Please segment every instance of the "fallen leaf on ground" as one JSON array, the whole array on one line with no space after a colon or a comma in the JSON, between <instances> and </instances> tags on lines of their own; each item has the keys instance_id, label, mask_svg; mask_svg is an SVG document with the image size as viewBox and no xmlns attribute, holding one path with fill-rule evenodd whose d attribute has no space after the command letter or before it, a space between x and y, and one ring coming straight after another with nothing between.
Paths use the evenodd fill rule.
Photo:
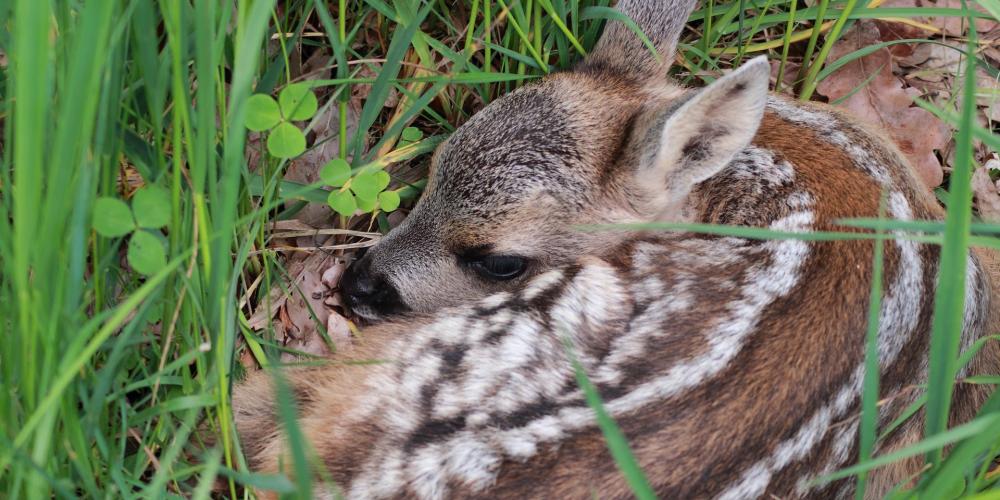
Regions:
<instances>
[{"instance_id":1,"label":"fallen leaf on ground","mask_svg":"<svg viewBox=\"0 0 1000 500\"><path fill-rule=\"evenodd\" d=\"M271 327L276 342L291 350L323 357L333 353L319 329L324 327L333 349L338 351L350 348L352 331L349 322L336 308L342 305L336 289L347 265L344 258L325 252L317 252L309 254L292 254L285 263L290 279L276 278L268 297L258 302L258 308L248 321L250 328L258 332ZM282 221L275 224L271 230L290 231L306 230L310 227L298 221ZM283 361L294 361L299 354L286 351L280 356ZM241 360L252 363L252 359Z\"/></svg>"},{"instance_id":2,"label":"fallen leaf on ground","mask_svg":"<svg viewBox=\"0 0 1000 500\"><path fill-rule=\"evenodd\" d=\"M330 314L327 323L327 330L328 334L340 352L350 348L352 344L351 342L352 334L349 321L342 315L336 312Z\"/></svg>"},{"instance_id":3,"label":"fallen leaf on ground","mask_svg":"<svg viewBox=\"0 0 1000 500\"><path fill-rule=\"evenodd\" d=\"M334 307L342 307L343 305L339 291L339 283L347 266L346 262L338 261L323 272L322 277L322 281L331 292L324 302L327 306Z\"/></svg>"},{"instance_id":4,"label":"fallen leaf on ground","mask_svg":"<svg viewBox=\"0 0 1000 500\"><path fill-rule=\"evenodd\" d=\"M926 33L942 34L954 37L960 37L966 35L968 28L967 20L961 16L947 15L949 16L919 16L907 17L913 21L926 25L937 31L920 30ZM924 9L943 8L961 10L963 7L962 0L887 0L881 3L881 7L906 8L920 8ZM1000 23L991 18L977 18L976 25L978 33L986 33L1000 27ZM977 2L969 0L968 4L970 8L981 13L988 13ZM909 38L922 38L920 37L905 37Z\"/></svg>"},{"instance_id":5,"label":"fallen leaf on ground","mask_svg":"<svg viewBox=\"0 0 1000 500\"><path fill-rule=\"evenodd\" d=\"M926 18L926 22L943 30L947 35L956 36L964 36L968 30L968 22L966 18L961 16L931 16ZM923 7L949 8L959 10L963 8L963 0L938 0L934 2L923 0L918 0L918 6ZM977 32L985 33L997 28L1000 24L995 20L991 18L977 18L975 22ZM988 12L975 1L968 1L967 4L970 9L982 13Z\"/></svg>"},{"instance_id":6,"label":"fallen leaf on ground","mask_svg":"<svg viewBox=\"0 0 1000 500\"><path fill-rule=\"evenodd\" d=\"M950 138L948 127L929 112L913 106L913 99L921 94L918 90L905 87L902 80L892 73L893 57L887 49L881 49L866 56L852 61L840 68L821 82L817 88L818 92L840 107L844 108L863 121L885 130L906 155L922 180L929 187L937 187L943 180L942 166L934 152L946 146ZM831 63L855 51L881 41L878 28L872 21L860 21L832 48L829 59Z\"/></svg>"},{"instance_id":7,"label":"fallen leaf on ground","mask_svg":"<svg viewBox=\"0 0 1000 500\"><path fill-rule=\"evenodd\" d=\"M800 64L792 62L786 62L782 78L782 82L780 90L783 94L793 95L796 84L796 78L801 66ZM781 63L782 61L770 60L770 72L771 88L776 88L777 81Z\"/></svg>"},{"instance_id":8,"label":"fallen leaf on ground","mask_svg":"<svg viewBox=\"0 0 1000 500\"><path fill-rule=\"evenodd\" d=\"M287 282L281 277L274 278L279 282L273 283L269 296L259 301L258 308L247 322L253 330L262 330L272 323L274 317L278 315L284 325L283 332L276 331L276 341L287 343L289 339L300 339L316 335L316 326L325 324L331 311L323 304L330 290L322 283L320 270L328 267L336 261L335 256L322 252L316 252L302 258L289 259L286 263L286 268L291 279Z\"/></svg>"},{"instance_id":9,"label":"fallen leaf on ground","mask_svg":"<svg viewBox=\"0 0 1000 500\"><path fill-rule=\"evenodd\" d=\"M297 352L283 352L281 355L281 360L286 363L291 363L297 361L301 361L303 357L302 353L318 357L329 357L333 352L319 333L301 338L293 338L286 343L285 347ZM349 344L346 342L336 343L331 332L330 336L338 350L347 348ZM327 322L328 326L333 318L341 316L332 312Z\"/></svg>"},{"instance_id":10,"label":"fallen leaf on ground","mask_svg":"<svg viewBox=\"0 0 1000 500\"><path fill-rule=\"evenodd\" d=\"M985 166L976 170L973 174L972 179L972 188L975 198L976 205L980 215L985 221L993 223L1000 222L1000 182L994 183L991 179L989 174L990 168L1000 169L1000 161L993 159Z\"/></svg>"},{"instance_id":11,"label":"fallen leaf on ground","mask_svg":"<svg viewBox=\"0 0 1000 500\"><path fill-rule=\"evenodd\" d=\"M918 39L924 38L932 33L922 28L900 22L880 20L874 20L875 24L879 31L881 40L886 42L895 40ZM928 44L904 43L899 43L886 47L896 59L905 59L913 57L920 57L914 54ZM910 1L908 6L912 7L914 2ZM902 7L903 5L893 5ZM896 4L903 3L902 1Z\"/></svg>"},{"instance_id":12,"label":"fallen leaf on ground","mask_svg":"<svg viewBox=\"0 0 1000 500\"><path fill-rule=\"evenodd\" d=\"M339 281L346 267L346 263L338 259L321 273L320 280L322 287L322 291L314 291L309 305L324 310L326 317L325 323L326 333L335 348L339 352L350 349L352 332L349 321L342 314L328 306L333 306L332 299L339 298L339 294L334 292L339 285ZM298 336L287 343L286 346L297 351L323 357L329 356L333 353L320 333L314 328L300 331ZM298 354L286 352L282 354L282 359L286 361L294 361ZM315 300L323 300L319 306L315 305ZM307 309L300 306L299 311ZM339 300L334 301L339 305Z\"/></svg>"}]
</instances>

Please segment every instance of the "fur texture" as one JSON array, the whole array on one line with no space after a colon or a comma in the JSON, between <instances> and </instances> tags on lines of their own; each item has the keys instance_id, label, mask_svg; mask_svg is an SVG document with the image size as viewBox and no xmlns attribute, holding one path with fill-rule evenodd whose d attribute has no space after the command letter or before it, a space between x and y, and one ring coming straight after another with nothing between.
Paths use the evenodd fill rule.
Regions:
<instances>
[{"instance_id":1,"label":"fur texture","mask_svg":"<svg viewBox=\"0 0 1000 500\"><path fill-rule=\"evenodd\" d=\"M901 220L940 219L941 211L890 142L829 107L766 96L767 63L758 59L698 92L661 80L693 1L622 0L618 7L643 27L661 54L657 61L621 23L611 23L595 51L576 71L557 74L497 100L460 128L436 155L428 188L410 217L358 262L394 289L410 314L366 330L357 347L325 367L284 371L299 406L302 430L321 460L324 472L349 498L492 496L496 497L625 498L630 495L577 384L566 346L570 345L626 436L657 493L664 498L825 498L851 494L852 480L812 488L809 481L855 460L873 242L865 241L754 240L684 233L580 232L577 224L679 220L744 225L799 232L832 230L840 218L877 216L880 193L887 193L889 215ZM912 388L924 379L939 248L901 239L886 244L883 298L878 341L882 393L881 422L891 422L918 394ZM288 460L269 374L255 374L235 390L236 423L250 464L257 471L277 472ZM964 344L1000 327L995 255L970 254ZM472 273L460 258L469 250L525 257L530 264L523 277L491 283ZM870 492L875 497L912 475L922 465L914 459L875 471ZM969 420L987 393L986 387L964 384L955 391L955 421ZM919 438L920 418L915 418L882 443L880 452L904 446ZM976 359L968 373L997 373L999 356L991 342Z\"/></svg>"}]
</instances>

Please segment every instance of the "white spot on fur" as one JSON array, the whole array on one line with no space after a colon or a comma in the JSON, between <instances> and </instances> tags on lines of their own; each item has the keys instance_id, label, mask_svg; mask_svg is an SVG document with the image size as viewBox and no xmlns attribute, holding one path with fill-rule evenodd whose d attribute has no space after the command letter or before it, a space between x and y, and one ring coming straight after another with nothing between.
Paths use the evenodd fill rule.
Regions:
<instances>
[{"instance_id":1,"label":"white spot on fur","mask_svg":"<svg viewBox=\"0 0 1000 500\"><path fill-rule=\"evenodd\" d=\"M522 293L522 298L529 301L549 290L560 282L564 276L563 271L556 269L542 274L532 279Z\"/></svg>"},{"instance_id":2,"label":"white spot on fur","mask_svg":"<svg viewBox=\"0 0 1000 500\"><path fill-rule=\"evenodd\" d=\"M588 344L592 339L579 338L579 332L584 331L582 327L585 323L596 328L591 329L600 331L600 326L610 325L609 320L621 316L625 305L626 293L618 276L613 268L603 262L583 266L550 310L554 332L559 336L569 335L574 343ZM586 365L589 361L583 353L579 353L582 362ZM601 289L601 293L593 292Z\"/></svg>"},{"instance_id":3,"label":"white spot on fur","mask_svg":"<svg viewBox=\"0 0 1000 500\"><path fill-rule=\"evenodd\" d=\"M977 325L984 320L983 315L987 313L980 308L983 296L989 292L983 289L986 285L977 262L970 254L967 264L965 289L966 297L960 351L965 353L976 341ZM960 368L957 376L961 378L969 375L972 362Z\"/></svg>"},{"instance_id":4,"label":"white spot on fur","mask_svg":"<svg viewBox=\"0 0 1000 500\"><path fill-rule=\"evenodd\" d=\"M786 161L776 161L772 151L751 145L736 155L726 168L735 178L756 182L762 181L771 185L778 186L793 182L795 175L793 167Z\"/></svg>"},{"instance_id":5,"label":"white spot on fur","mask_svg":"<svg viewBox=\"0 0 1000 500\"><path fill-rule=\"evenodd\" d=\"M362 469L362 473L351 483L348 498L355 499L388 498L398 493L404 482L403 472L404 468L403 452L399 449L381 449L374 452Z\"/></svg>"},{"instance_id":6,"label":"white spot on fur","mask_svg":"<svg viewBox=\"0 0 1000 500\"><path fill-rule=\"evenodd\" d=\"M525 431L518 433L509 433L504 440L500 442L506 454L515 459L527 459L537 453L536 438Z\"/></svg>"},{"instance_id":7,"label":"white spot on fur","mask_svg":"<svg viewBox=\"0 0 1000 500\"><path fill-rule=\"evenodd\" d=\"M817 435L825 433L831 422L831 413L829 408L823 408L811 417L806 425L802 426L793 439L785 441L779 446L774 455L774 469L780 470L794 461L800 460L810 452Z\"/></svg>"},{"instance_id":8,"label":"white spot on fur","mask_svg":"<svg viewBox=\"0 0 1000 500\"><path fill-rule=\"evenodd\" d=\"M919 311L923 296L923 266L916 242L901 238L895 243L900 253L900 262L896 278L883 300L879 323L878 346L880 369L884 371L893 364L915 329L919 318L913 311ZM794 461L800 460L827 435L832 420L841 418L860 395L864 372L864 363L862 359L850 378L829 404L823 406L811 417L809 426L804 427L793 439L782 442L771 456L756 463L750 470L766 469L769 477ZM852 442L857 431L857 423L847 426L837 435L833 453L829 455L820 475L828 474L845 461ZM912 212L908 203L901 193L893 192L889 198L888 208L892 217L901 220L912 220ZM798 480L799 493L804 494L808 492L808 482L813 476L805 476ZM746 489L739 483L730 487L729 491ZM794 448L798 453L788 454L789 447Z\"/></svg>"},{"instance_id":9,"label":"white spot on fur","mask_svg":"<svg viewBox=\"0 0 1000 500\"><path fill-rule=\"evenodd\" d=\"M467 335L472 331L478 330L469 326L469 319L462 315L449 316L438 321L440 333L436 338L438 341L450 344L454 344L467 341ZM430 339L423 339L426 341Z\"/></svg>"},{"instance_id":10,"label":"white spot on fur","mask_svg":"<svg viewBox=\"0 0 1000 500\"><path fill-rule=\"evenodd\" d=\"M831 144L846 152L856 166L872 177L884 187L891 187L891 177L887 169L866 148L859 144L857 139L848 136L844 131L850 125L832 114L810 109L800 104L794 103L779 97L771 96L768 101L768 108L784 119L791 122L805 125L816 132Z\"/></svg>"},{"instance_id":11,"label":"white spot on fur","mask_svg":"<svg viewBox=\"0 0 1000 500\"><path fill-rule=\"evenodd\" d=\"M751 270L740 300L730 305L730 318L722 323L717 330L708 332L706 336L710 346L707 353L674 366L664 375L642 384L627 394L606 404L611 414L621 414L641 407L653 400L674 396L687 389L699 385L725 368L741 349L746 338L754 329L763 309L777 298L786 295L798 281L800 269L809 253L808 243L796 240L774 240L761 244L770 251L770 266ZM771 229L791 231L808 231L814 218L810 211L792 214L773 223Z\"/></svg>"},{"instance_id":12,"label":"white spot on fur","mask_svg":"<svg viewBox=\"0 0 1000 500\"><path fill-rule=\"evenodd\" d=\"M805 210L812 205L813 201L812 197L809 193L802 191L801 191L790 194L785 200L786 205L793 210L798 211Z\"/></svg>"},{"instance_id":13,"label":"white spot on fur","mask_svg":"<svg viewBox=\"0 0 1000 500\"><path fill-rule=\"evenodd\" d=\"M505 292L501 292L493 295L488 296L480 300L479 304L481 307L488 308L498 307L510 298L510 294Z\"/></svg>"},{"instance_id":14,"label":"white spot on fur","mask_svg":"<svg viewBox=\"0 0 1000 500\"><path fill-rule=\"evenodd\" d=\"M766 489L771 477L770 471L765 467L758 464L746 471L743 476L738 487L730 489L717 497L720 500L742 500L759 497Z\"/></svg>"},{"instance_id":15,"label":"white spot on fur","mask_svg":"<svg viewBox=\"0 0 1000 500\"><path fill-rule=\"evenodd\" d=\"M541 418L534 421L530 427L530 431L539 439L543 441L549 441L561 438L564 433L563 432L559 425L559 419L554 416L549 415Z\"/></svg>"},{"instance_id":16,"label":"white spot on fur","mask_svg":"<svg viewBox=\"0 0 1000 500\"><path fill-rule=\"evenodd\" d=\"M480 441L471 432L463 432L457 438L450 441L445 464L450 476L463 478L464 482L474 490L484 489L494 483L496 473L502 462L502 458L491 448Z\"/></svg>"},{"instance_id":17,"label":"white spot on fur","mask_svg":"<svg viewBox=\"0 0 1000 500\"><path fill-rule=\"evenodd\" d=\"M430 444L423 447L410 457L410 462L407 468L408 483L418 496L425 499L438 499L443 498L447 487L446 479L443 473L445 459L442 453L443 447L436 444Z\"/></svg>"}]
</instances>

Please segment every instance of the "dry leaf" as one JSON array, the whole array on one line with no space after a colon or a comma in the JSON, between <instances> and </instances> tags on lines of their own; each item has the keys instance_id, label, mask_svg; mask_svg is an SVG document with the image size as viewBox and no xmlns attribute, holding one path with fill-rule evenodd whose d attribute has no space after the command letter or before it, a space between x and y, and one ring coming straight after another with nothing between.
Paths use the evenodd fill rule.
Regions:
<instances>
[{"instance_id":1,"label":"dry leaf","mask_svg":"<svg viewBox=\"0 0 1000 500\"><path fill-rule=\"evenodd\" d=\"M372 85L355 85L351 87L351 101L364 102L368 97L372 89ZM382 107L389 108L395 108L399 101L400 97L400 92L395 86L391 86ZM365 64L357 73L357 78L376 78L381 70L381 66L376 70Z\"/></svg>"},{"instance_id":2,"label":"dry leaf","mask_svg":"<svg viewBox=\"0 0 1000 500\"><path fill-rule=\"evenodd\" d=\"M346 262L338 260L335 264L331 266L323 272L322 277L323 282L331 292L324 302L328 307L335 308L339 307L343 308L344 304L339 291L339 283L347 266Z\"/></svg>"},{"instance_id":3,"label":"dry leaf","mask_svg":"<svg viewBox=\"0 0 1000 500\"><path fill-rule=\"evenodd\" d=\"M917 67L908 73L907 78L912 80L919 80L925 82L942 83L942 87L950 89L960 86L960 79L964 77L964 61L962 53L965 49L965 44L960 42L946 41L941 44L924 44L920 52L927 56ZM979 66L976 73L976 97L977 105L982 108L985 115L994 121L1000 121L1000 82L983 68ZM950 92L942 96L946 100L950 96ZM961 107L956 105L954 109L957 111ZM938 99L938 104L942 104Z\"/></svg>"},{"instance_id":4,"label":"dry leaf","mask_svg":"<svg viewBox=\"0 0 1000 500\"><path fill-rule=\"evenodd\" d=\"M849 111L863 121L879 127L887 132L906 155L927 187L934 187L940 184L943 178L942 166L934 152L946 146L950 138L948 127L929 112L913 106L913 98L921 93L915 89L904 87L902 80L892 73L892 55L886 48L846 64L821 82L817 88L818 92ZM861 48L881 42L880 33L874 22L860 21L835 44L830 54L830 63Z\"/></svg>"},{"instance_id":5,"label":"dry leaf","mask_svg":"<svg viewBox=\"0 0 1000 500\"><path fill-rule=\"evenodd\" d=\"M239 359L240 363L245 369L250 370L257 368L258 364L252 352L248 349L244 349L241 353Z\"/></svg>"},{"instance_id":6,"label":"dry leaf","mask_svg":"<svg viewBox=\"0 0 1000 500\"><path fill-rule=\"evenodd\" d=\"M340 300L331 300L340 296L333 292L339 285L339 281L347 265L343 261L337 260L320 274L320 279L322 291L315 291L310 297L309 305L316 312L318 317L326 315L325 326L327 335L337 350L342 351L351 347L351 330L349 321L338 312L326 307ZM295 337L288 342L286 346L301 352L323 357L332 355L330 348L315 327L313 322L313 328L306 328L297 330ZM300 324L305 320L312 320L311 314L307 319L301 316L308 311L304 304L297 304L293 301L289 301L286 306L289 312L296 313L300 317L292 322ZM282 359L286 361L293 361L296 356L292 353L282 353ZM305 281L308 285L316 285L310 281L317 273L307 273ZM316 304L316 300L322 300L322 304ZM318 314L319 310L323 310L325 314Z\"/></svg>"},{"instance_id":7,"label":"dry leaf","mask_svg":"<svg viewBox=\"0 0 1000 500\"><path fill-rule=\"evenodd\" d=\"M792 96L796 83L797 75L801 66L800 64L792 62L786 62L784 73L782 76L782 81L781 92ZM771 88L776 88L776 84L781 62L774 60L770 60L770 76Z\"/></svg>"},{"instance_id":8,"label":"dry leaf","mask_svg":"<svg viewBox=\"0 0 1000 500\"><path fill-rule=\"evenodd\" d=\"M941 29L948 35L961 37L967 33L968 27L968 23L966 18L959 16L942 16L940 17L927 17L925 22ZM963 0L938 0L934 2L918 0L918 6L925 7L948 8L961 10L963 7ZM985 33L997 28L1000 24L991 18L977 18L975 22L977 32ZM970 1L966 3L970 9L983 13L988 12L976 2Z\"/></svg>"},{"instance_id":9,"label":"dry leaf","mask_svg":"<svg viewBox=\"0 0 1000 500\"><path fill-rule=\"evenodd\" d=\"M249 326L255 330L263 330L269 326L273 329L276 341L293 350L320 356L329 356L331 351L319 331L319 325L324 325L335 349L339 350L349 348L351 343L351 329L348 320L333 308L340 305L339 295L335 291L346 267L344 260L328 253L319 252L311 254L293 254L286 264L289 274L294 279L279 286L275 283L267 300L261 301L260 306L249 319ZM287 229L302 229L303 224L284 221L281 226ZM296 357L291 353L282 353L282 360L291 361Z\"/></svg>"},{"instance_id":10,"label":"dry leaf","mask_svg":"<svg viewBox=\"0 0 1000 500\"><path fill-rule=\"evenodd\" d=\"M898 22L879 20L874 21L880 33L880 39L887 42L890 41L912 39L921 39L930 35L930 32L915 26ZM894 57L900 60L914 57L914 53L927 44L905 43L891 45L887 47ZM898 4L902 2L896 2L897 6L903 6Z\"/></svg>"},{"instance_id":11,"label":"dry leaf","mask_svg":"<svg viewBox=\"0 0 1000 500\"><path fill-rule=\"evenodd\" d=\"M980 33L980 56L989 63L995 63L1000 62L1000 27L997 28L986 33Z\"/></svg>"},{"instance_id":12,"label":"dry leaf","mask_svg":"<svg viewBox=\"0 0 1000 500\"><path fill-rule=\"evenodd\" d=\"M302 254L296 254L285 263L288 273L292 278L290 282L274 283L268 298L260 301L258 308L248 321L251 328L255 330L261 330L267 327L275 316L281 313L286 329L286 337L304 338L316 333L316 325L326 323L330 311L323 303L329 291L322 282L320 271L335 263L337 257L323 252L308 254L303 259ZM284 337L278 337L277 341L284 341ZM310 309L317 316L313 319ZM286 288L290 293L285 293Z\"/></svg>"},{"instance_id":13,"label":"dry leaf","mask_svg":"<svg viewBox=\"0 0 1000 500\"><path fill-rule=\"evenodd\" d=\"M982 107L987 117L991 120L996 122L1000 122L1000 80L990 75L980 66L977 70L977 85L976 94L977 104Z\"/></svg>"},{"instance_id":14,"label":"dry leaf","mask_svg":"<svg viewBox=\"0 0 1000 500\"><path fill-rule=\"evenodd\" d=\"M352 330L351 332L350 324L346 318L338 313L334 312L330 314L327 323L327 333L331 339L341 352L351 346Z\"/></svg>"},{"instance_id":15,"label":"dry leaf","mask_svg":"<svg viewBox=\"0 0 1000 500\"><path fill-rule=\"evenodd\" d=\"M316 334L300 339L293 339L285 344L285 347L298 352L282 352L281 356L281 360L286 363L290 363L301 360L302 356L298 353L304 353L319 357L330 357L333 353L320 334ZM343 345L336 343L338 350L342 347L346 348L348 344ZM335 316L340 316L335 314L331 314L331 318ZM331 340L335 341L331 334Z\"/></svg>"},{"instance_id":16,"label":"dry leaf","mask_svg":"<svg viewBox=\"0 0 1000 500\"><path fill-rule=\"evenodd\" d=\"M939 29L941 34L957 37L964 36L968 31L967 21L964 17L956 16L916 16L909 19ZM962 0L939 0L935 1L925 0L887 0L881 4L882 7L921 8L946 8L962 10ZM990 32L1000 27L1000 23L991 18L978 18L976 22L977 32L982 33ZM969 8L985 14L986 10L973 1L968 1ZM921 36L905 38L923 38Z\"/></svg>"},{"instance_id":17,"label":"dry leaf","mask_svg":"<svg viewBox=\"0 0 1000 500\"><path fill-rule=\"evenodd\" d=\"M976 205L980 215L985 221L995 223L1000 222L1000 182L994 183L989 176L990 167L1000 170L1000 161L993 159L982 168L978 169L973 173L971 186L975 197Z\"/></svg>"}]
</instances>

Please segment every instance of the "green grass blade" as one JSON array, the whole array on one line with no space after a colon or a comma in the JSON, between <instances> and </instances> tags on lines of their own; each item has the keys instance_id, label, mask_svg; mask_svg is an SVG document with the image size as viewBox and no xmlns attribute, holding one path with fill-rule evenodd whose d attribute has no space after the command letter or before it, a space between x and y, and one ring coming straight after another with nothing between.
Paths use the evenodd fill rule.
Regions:
<instances>
[{"instance_id":1,"label":"green grass blade","mask_svg":"<svg viewBox=\"0 0 1000 500\"><path fill-rule=\"evenodd\" d=\"M815 59L809 62L809 68L803 80L803 86L799 96L803 100L809 100L819 82L818 75L824 64L834 44L840 39L840 35L845 25L848 21L851 13L857 3L857 0L847 0L844 9L839 16L830 32L827 36L823 46ZM810 42L814 41L811 37ZM822 0L825 4L826 0Z\"/></svg>"},{"instance_id":2,"label":"green grass blade","mask_svg":"<svg viewBox=\"0 0 1000 500\"><path fill-rule=\"evenodd\" d=\"M959 346L963 329L971 215L972 129L975 124L976 103L974 98L968 97L964 101L956 141L956 158L950 180L951 187L945 225L944 240L941 251L938 286L936 292L930 345L929 364L928 400L925 410L926 416L925 435L930 436L943 432L947 427ZM974 58L966 58L963 92L965 96L973 96L975 92L977 65ZM941 458L941 450L931 450L926 457L929 463L937 465ZM973 53L975 49L975 27L970 30L968 53Z\"/></svg>"},{"instance_id":3,"label":"green grass blade","mask_svg":"<svg viewBox=\"0 0 1000 500\"><path fill-rule=\"evenodd\" d=\"M402 59L411 43L421 23L429 12L433 4L427 3L406 26L400 26L393 35L383 64L378 76L373 84L368 98L362 108L356 134L354 138L353 158L357 159L361 158L364 137L375 121L382 108L391 88L391 81L398 74Z\"/></svg>"},{"instance_id":4,"label":"green grass blade","mask_svg":"<svg viewBox=\"0 0 1000 500\"><path fill-rule=\"evenodd\" d=\"M26 419L13 441L14 447L18 448L24 445L29 436L45 417L48 412L53 409L64 391L75 379L82 368L106 341L122 324L133 310L155 290L183 261L186 256L182 255L175 258L159 272L153 276L137 291L119 305L101 328L87 343L83 351L71 358L65 359L59 375L32 415ZM0 454L0 471L10 464L11 449Z\"/></svg>"},{"instance_id":5,"label":"green grass blade","mask_svg":"<svg viewBox=\"0 0 1000 500\"><path fill-rule=\"evenodd\" d=\"M287 440L288 446L292 459L292 467L297 488L297 497L305 499L312 498L312 477L309 461L307 457L307 446L304 435L299 427L295 401L291 389L279 372L274 372L273 380L276 396L277 409Z\"/></svg>"},{"instance_id":6,"label":"green grass blade","mask_svg":"<svg viewBox=\"0 0 1000 500\"><path fill-rule=\"evenodd\" d=\"M841 470L813 481L813 484L819 485L845 478L908 458L940 449L952 443L974 437L1000 425L1000 415L993 414L980 417L968 423L953 428L946 431L924 439L908 447Z\"/></svg>"},{"instance_id":7,"label":"green grass blade","mask_svg":"<svg viewBox=\"0 0 1000 500\"><path fill-rule=\"evenodd\" d=\"M884 244L883 239L875 239L874 244L868 320L866 337L864 365L865 369L862 388L861 419L859 437L859 463L871 459L875 443L879 410L878 406L879 396L879 374L880 368L878 347L879 323L882 307ZM864 472L858 475L855 497L859 500L863 500L867 486L868 474ZM878 216L883 218L885 211L886 197L883 193Z\"/></svg>"},{"instance_id":8,"label":"green grass blade","mask_svg":"<svg viewBox=\"0 0 1000 500\"><path fill-rule=\"evenodd\" d=\"M597 391L587 376L582 366L573 351L572 341L567 337L565 342L567 351L573 365L578 384L583 392L589 406L594 410L599 428L604 436L611 454L617 466L624 476L633 493L639 500L654 500L656 496L645 475L639 466L631 450L626 438L616 423L607 412Z\"/></svg>"}]
</instances>

